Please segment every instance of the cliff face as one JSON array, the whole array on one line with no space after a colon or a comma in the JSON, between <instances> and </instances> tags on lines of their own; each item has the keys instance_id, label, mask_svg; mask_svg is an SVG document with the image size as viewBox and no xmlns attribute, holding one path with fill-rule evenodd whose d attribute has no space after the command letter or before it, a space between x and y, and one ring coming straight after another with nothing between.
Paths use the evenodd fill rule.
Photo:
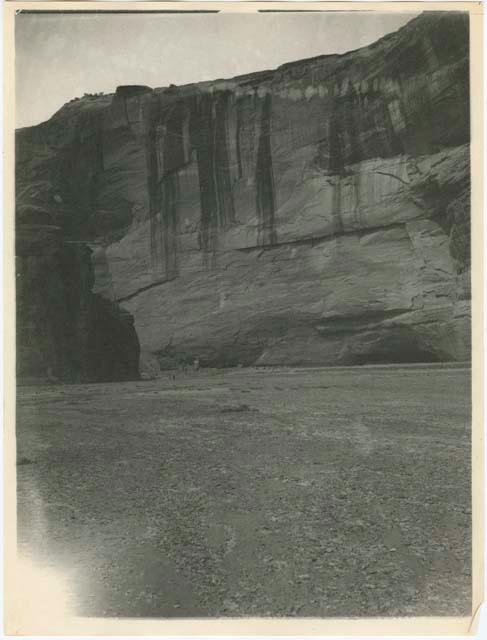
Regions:
<instances>
[{"instance_id":1,"label":"cliff face","mask_svg":"<svg viewBox=\"0 0 487 640\"><path fill-rule=\"evenodd\" d=\"M19 383L56 382L89 382L138 379L139 375L139 343L130 314L114 303L93 292L95 280L91 249L86 242L73 239L68 232L71 209L65 206L61 196L56 173L58 169L57 154L47 145L21 145L17 154L16 245L17 374Z\"/></svg>"},{"instance_id":2,"label":"cliff face","mask_svg":"<svg viewBox=\"0 0 487 640\"><path fill-rule=\"evenodd\" d=\"M120 87L114 96L86 97L67 104L45 124L18 131L17 189L17 232L20 239L33 234L37 249L23 248L19 281L28 291L19 308L19 332L41 306L49 335L58 336L66 304L57 292L39 302L33 292L43 269L49 290L75 289L77 302L68 305L72 325L85 336L86 299L110 301L111 310L123 308L133 316L145 366L173 366L199 358L202 365L271 364L352 364L372 362L464 360L470 358L470 221L468 16L456 13L423 15L369 47L340 56L325 56L238 78L163 89ZM135 358L136 349L128 318L117 311L125 328L118 338ZM86 258L79 242L90 244L94 287L91 293ZM68 252L77 269L64 269L62 257L70 246ZM58 246L55 260L49 247Z\"/></svg>"},{"instance_id":3,"label":"cliff face","mask_svg":"<svg viewBox=\"0 0 487 640\"><path fill-rule=\"evenodd\" d=\"M54 236L48 238L49 230L34 227L24 231L17 243L17 375L20 383L55 382L97 382L117 380L131 380L139 378L139 344L130 314L99 295L91 293L94 281L89 248L82 243L72 245ZM29 231L42 237L42 244L35 247L26 237Z\"/></svg>"}]
</instances>

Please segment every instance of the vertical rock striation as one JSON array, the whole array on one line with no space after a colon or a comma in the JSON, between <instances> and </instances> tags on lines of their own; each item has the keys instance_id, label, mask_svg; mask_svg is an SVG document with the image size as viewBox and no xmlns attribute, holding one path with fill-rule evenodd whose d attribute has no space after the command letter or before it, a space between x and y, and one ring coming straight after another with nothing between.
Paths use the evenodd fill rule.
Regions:
<instances>
[{"instance_id":1,"label":"vertical rock striation","mask_svg":"<svg viewBox=\"0 0 487 640\"><path fill-rule=\"evenodd\" d=\"M70 302L72 318L66 323L100 346L102 335L82 327L106 325L119 346L107 350L108 361L126 363L101 368L105 377L133 369L137 346L128 316L114 310L122 308L132 315L143 355L174 366L198 358L203 365L268 364L352 364L374 362L467 360L470 356L470 219L468 14L427 12L371 46L342 55L323 56L232 79L159 89L135 86L118 88L114 96L87 97L67 104L45 124L18 131L17 186L17 225L22 295L18 307L19 336L62 334L62 312L51 299L38 302L32 290L41 272L54 289L73 288L82 299ZM86 250L87 245L96 246L93 287ZM60 256L71 252L75 267L65 270ZM47 339L39 353L56 352ZM35 318L43 303L41 333ZM85 309L98 304L99 315ZM58 355L38 356L54 362Z\"/></svg>"}]
</instances>

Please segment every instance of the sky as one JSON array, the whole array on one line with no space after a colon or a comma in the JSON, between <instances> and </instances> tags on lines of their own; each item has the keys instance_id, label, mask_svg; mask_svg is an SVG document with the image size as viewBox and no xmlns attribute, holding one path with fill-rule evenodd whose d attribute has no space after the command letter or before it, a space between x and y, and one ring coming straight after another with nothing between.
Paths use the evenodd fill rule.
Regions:
<instances>
[{"instance_id":1,"label":"sky","mask_svg":"<svg viewBox=\"0 0 487 640\"><path fill-rule=\"evenodd\" d=\"M391 13L355 12L239 14L234 12L214 14L65 14L17 14L16 22L16 127L30 126L46 120L71 98L97 92L113 93L120 84L141 84L157 87L231 77L250 72L275 68L283 63L324 54L343 53L369 44L406 24L417 14L397 12Z\"/></svg>"}]
</instances>

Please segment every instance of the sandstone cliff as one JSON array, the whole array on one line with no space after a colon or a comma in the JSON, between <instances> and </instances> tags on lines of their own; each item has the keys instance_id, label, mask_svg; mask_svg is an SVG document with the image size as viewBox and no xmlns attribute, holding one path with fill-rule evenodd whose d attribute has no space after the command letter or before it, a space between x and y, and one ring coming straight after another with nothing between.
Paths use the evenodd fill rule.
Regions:
<instances>
[{"instance_id":1,"label":"sandstone cliff","mask_svg":"<svg viewBox=\"0 0 487 640\"><path fill-rule=\"evenodd\" d=\"M112 313L110 362L105 375L119 377L133 370L138 351L127 311L132 317L142 352L142 367L180 365L197 358L206 366L265 364L316 365L462 360L470 358L470 223L468 15L452 12L423 14L398 31L363 49L342 55L322 56L234 79L157 89L140 86L119 87L114 95L85 97L67 104L46 123L17 132L17 233L20 243L19 288L26 291L19 305L19 336L31 331L43 358L58 360L60 352L89 360L82 352L93 331L99 333L99 346L104 344L94 313L86 310L105 300ZM105 358L102 346L94 360ZM114 339L113 326L121 327Z\"/></svg>"}]
</instances>

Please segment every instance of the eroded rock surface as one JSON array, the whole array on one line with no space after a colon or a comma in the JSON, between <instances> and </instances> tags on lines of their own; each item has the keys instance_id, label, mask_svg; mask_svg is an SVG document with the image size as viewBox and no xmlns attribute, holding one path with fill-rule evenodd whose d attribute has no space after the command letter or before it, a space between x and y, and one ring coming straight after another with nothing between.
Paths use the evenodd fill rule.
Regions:
<instances>
[{"instance_id":1,"label":"eroded rock surface","mask_svg":"<svg viewBox=\"0 0 487 640\"><path fill-rule=\"evenodd\" d=\"M64 248L73 240L95 246L91 257L95 294L132 314L145 362L177 365L199 360L203 366L263 364L353 364L377 362L467 360L470 356L470 217L468 16L460 13L424 13L397 32L368 47L342 55L324 56L237 78L154 90L144 86L119 87L113 96L88 97L68 103L46 123L18 131L18 237L32 234L40 255L26 248L20 273L32 274L33 284L46 260L53 288L65 273L49 249L60 235ZM21 334L38 304L29 292L19 316ZM62 317L44 297L47 316ZM82 303L73 325L85 321ZM128 350L135 354L132 333L127 332ZM57 326L46 319L53 337L58 334ZM21 287L32 288L23 274ZM80 262L77 279L87 267Z\"/></svg>"}]
</instances>

